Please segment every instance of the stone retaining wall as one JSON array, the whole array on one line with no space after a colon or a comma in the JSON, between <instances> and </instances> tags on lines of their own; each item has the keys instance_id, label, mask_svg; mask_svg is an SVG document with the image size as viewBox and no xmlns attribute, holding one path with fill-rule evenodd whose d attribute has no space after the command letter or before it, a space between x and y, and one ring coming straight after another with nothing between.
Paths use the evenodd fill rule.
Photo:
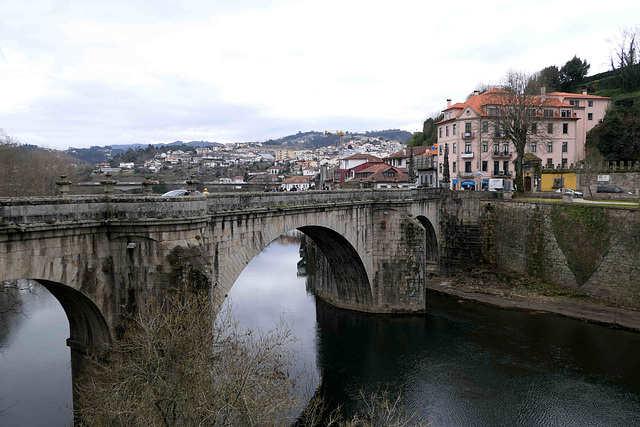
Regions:
<instances>
[{"instance_id":1,"label":"stone retaining wall","mask_svg":"<svg viewBox=\"0 0 640 427\"><path fill-rule=\"evenodd\" d=\"M521 274L527 274L562 288L580 290L593 297L613 302L640 310L640 210L593 206L519 202L515 201L496 203L482 202L481 208L483 213L482 240L483 256L486 262L491 263L500 269Z\"/></svg>"}]
</instances>

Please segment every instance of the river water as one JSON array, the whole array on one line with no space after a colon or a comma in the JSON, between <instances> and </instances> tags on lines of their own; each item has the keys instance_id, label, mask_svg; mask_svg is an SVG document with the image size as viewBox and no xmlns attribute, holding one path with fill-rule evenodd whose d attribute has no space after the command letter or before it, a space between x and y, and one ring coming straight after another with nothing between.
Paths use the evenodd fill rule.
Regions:
<instances>
[{"instance_id":1,"label":"river water","mask_svg":"<svg viewBox=\"0 0 640 427\"><path fill-rule=\"evenodd\" d=\"M556 316L506 310L429 294L427 315L398 317L374 316L339 310L318 301L305 288L305 277L298 274L299 242L291 238L283 238L271 244L249 264L230 292L234 316L242 325L270 329L281 318L288 322L299 339L306 369L322 379L323 391L332 405L341 404L347 414L361 409L360 390L368 394L384 386L393 394L400 393L406 408L441 426L640 426L640 334L616 330ZM71 399L69 352L63 343L69 332L64 314L55 301L44 292L44 300L24 305L33 307L0 340L0 395L4 395L3 405L17 403L0 418L0 425L63 425L70 419L64 409ZM44 357L39 362L33 358L37 355Z\"/></svg>"}]
</instances>

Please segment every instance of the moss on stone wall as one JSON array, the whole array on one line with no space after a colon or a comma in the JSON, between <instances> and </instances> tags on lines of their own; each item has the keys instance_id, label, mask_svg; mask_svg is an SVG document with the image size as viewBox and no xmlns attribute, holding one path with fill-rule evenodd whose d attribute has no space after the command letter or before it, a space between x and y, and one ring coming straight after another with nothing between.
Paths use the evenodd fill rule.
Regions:
<instances>
[{"instance_id":1,"label":"moss on stone wall","mask_svg":"<svg viewBox=\"0 0 640 427\"><path fill-rule=\"evenodd\" d=\"M559 246L566 257L569 267L574 274L578 285L584 285L597 269L601 261L609 248L609 222L605 209L598 207L567 205L554 205L550 215L551 219L552 230Z\"/></svg>"}]
</instances>

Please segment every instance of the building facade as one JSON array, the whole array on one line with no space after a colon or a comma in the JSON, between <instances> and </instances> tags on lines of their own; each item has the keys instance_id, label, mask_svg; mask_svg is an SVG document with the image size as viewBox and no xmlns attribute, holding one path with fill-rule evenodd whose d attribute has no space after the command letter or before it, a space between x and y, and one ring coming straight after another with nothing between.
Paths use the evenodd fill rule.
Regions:
<instances>
[{"instance_id":1,"label":"building facade","mask_svg":"<svg viewBox=\"0 0 640 427\"><path fill-rule=\"evenodd\" d=\"M449 187L456 190L489 190L489 179L503 179L504 190L511 190L515 177L516 150L514 145L501 128L502 112L511 110L504 100L506 91L496 88L481 94L477 91L465 102L453 104L447 99L447 108L443 110L444 118L437 124L438 144L438 174L440 185L443 177L445 154L447 150L451 182ZM531 108L526 109L531 125L525 151L530 159L538 158L543 168L556 169L567 169L585 158L586 133L604 118L611 99L593 95L555 92L546 94L543 87L541 94L531 98ZM525 191L535 190L539 180L532 171L525 171Z\"/></svg>"}]
</instances>

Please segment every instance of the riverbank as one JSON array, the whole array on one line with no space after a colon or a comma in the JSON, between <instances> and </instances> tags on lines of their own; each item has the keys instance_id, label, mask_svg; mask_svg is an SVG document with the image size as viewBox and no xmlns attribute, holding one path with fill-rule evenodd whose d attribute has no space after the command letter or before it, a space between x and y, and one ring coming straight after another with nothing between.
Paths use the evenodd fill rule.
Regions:
<instances>
[{"instance_id":1,"label":"riverbank","mask_svg":"<svg viewBox=\"0 0 640 427\"><path fill-rule=\"evenodd\" d=\"M556 314L584 321L636 332L640 332L640 311L617 306L609 302L592 299L579 292L555 288L545 285L530 282L529 279L500 277L491 272L481 271L476 271L470 274L444 278L440 277L427 280L427 290L433 293L454 296L461 299L475 301L490 305L504 308Z\"/></svg>"}]
</instances>

